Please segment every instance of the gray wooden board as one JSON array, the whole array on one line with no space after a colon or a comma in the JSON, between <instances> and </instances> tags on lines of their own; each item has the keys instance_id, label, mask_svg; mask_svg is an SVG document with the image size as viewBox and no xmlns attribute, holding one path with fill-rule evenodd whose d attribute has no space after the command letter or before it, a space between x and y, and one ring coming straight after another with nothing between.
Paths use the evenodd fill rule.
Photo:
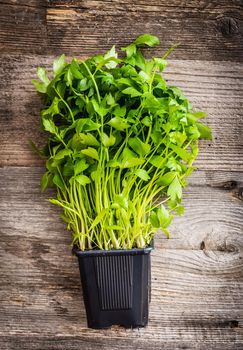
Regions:
<instances>
[{"instance_id":1,"label":"gray wooden board","mask_svg":"<svg viewBox=\"0 0 243 350\"><path fill-rule=\"evenodd\" d=\"M0 252L1 308L0 321L1 349L11 349L17 344L19 349L59 349L85 347L92 350L98 346L104 349L120 348L137 349L146 349L148 345L152 349L198 349L211 348L220 345L221 349L238 349L243 343L243 306L242 299L243 285L242 262L243 240L242 232L243 216L241 191L243 183L241 173L202 171L195 172L185 193L186 215L182 218L177 218L171 229L172 239L168 240L161 235L157 237L155 244L156 248L152 255L152 296L149 327L138 330L126 330L115 327L108 331L87 330L76 258L70 255L70 233L66 231L58 216L59 210L47 202L48 194L41 194L39 190L39 178L44 169L39 167L10 167L3 167L0 171L0 207L1 217Z\"/></svg>"},{"instance_id":2,"label":"gray wooden board","mask_svg":"<svg viewBox=\"0 0 243 350\"><path fill-rule=\"evenodd\" d=\"M113 0L48 0L5 0L0 2L0 116L0 337L0 349L4 350L113 349L143 350L178 349L243 349L243 275L242 271L243 231L243 175L242 129L243 67L242 63L243 5L241 0L203 1ZM87 329L77 262L70 252L71 236L59 218L60 210L47 201L51 194L40 192L39 181L44 169L42 160L32 153L28 143L31 138L40 145L44 143L45 137L39 130L39 111L42 103L31 84L31 79L36 78L36 67L43 64L49 71L54 57L64 52L69 59L73 56L83 58L98 53L103 53L115 43L118 48L128 44L144 31L160 36L161 46L152 50L152 54L162 54L171 44L181 42L180 46L173 52L165 76L169 84L175 84L182 88L196 109L206 111L209 115L207 122L213 129L213 142L204 141L200 142L200 152L196 165L201 169L192 175L184 195L185 216L175 218L170 230L172 238L168 240L161 232L157 235L152 260L152 298L150 308L149 326L143 329L127 330L117 327L106 330L95 330Z\"/></svg>"},{"instance_id":3,"label":"gray wooden board","mask_svg":"<svg viewBox=\"0 0 243 350\"><path fill-rule=\"evenodd\" d=\"M225 245L229 245L229 249L236 250L243 245L242 224L242 198L243 178L241 172L231 172L195 171L189 179L189 186L186 190L183 202L185 206L185 215L176 218L171 228L171 240L162 234L158 237L162 240L163 248L182 249L200 249L202 241L209 250L223 250ZM53 194L40 192L40 179L45 169L38 167L2 167L0 171L0 208L1 212L0 225L3 235L18 241L18 237L31 237L38 240L43 238L54 243L59 240L70 243L69 232L65 233L65 224L57 217L62 210L47 201Z\"/></svg>"},{"instance_id":4,"label":"gray wooden board","mask_svg":"<svg viewBox=\"0 0 243 350\"><path fill-rule=\"evenodd\" d=\"M243 170L242 116L243 84L243 64L227 62L208 62L184 60L170 61L165 74L168 84L181 87L192 103L196 110L202 110L208 113L207 123L212 127L214 138L212 142L202 141L199 156L196 164L202 169L232 170L236 171ZM0 92L2 103L0 110L2 117L0 121L0 136L1 144L0 165L20 165L29 166L42 164L41 160L32 152L29 142L32 138L39 145L43 144L44 137L40 131L40 120L39 113L41 106L41 99L34 90L30 80L36 77L36 69L41 64L50 70L54 57L24 56L8 56L4 55L0 63L0 72L2 76L1 84L2 88Z\"/></svg>"},{"instance_id":5,"label":"gray wooden board","mask_svg":"<svg viewBox=\"0 0 243 350\"><path fill-rule=\"evenodd\" d=\"M219 1L199 0L182 1L178 0L165 1L125 0L127 1L91 0L66 1L60 0L39 0L23 1L6 0L1 2L0 13L0 42L3 52L12 53L27 53L48 54L64 52L67 54L88 55L107 50L113 43L119 46L125 46L138 35L147 32L157 35L161 38L163 51L169 48L172 44L180 42L180 48L174 53L174 57L182 59L187 58L207 60L241 60L243 56L241 44L243 35L243 29L242 0L224 0Z\"/></svg>"}]
</instances>

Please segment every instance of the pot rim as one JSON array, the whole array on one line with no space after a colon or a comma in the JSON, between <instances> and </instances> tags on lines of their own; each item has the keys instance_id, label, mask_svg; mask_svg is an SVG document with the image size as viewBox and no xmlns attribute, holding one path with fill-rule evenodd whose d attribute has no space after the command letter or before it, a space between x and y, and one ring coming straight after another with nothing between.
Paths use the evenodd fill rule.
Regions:
<instances>
[{"instance_id":1,"label":"pot rim","mask_svg":"<svg viewBox=\"0 0 243 350\"><path fill-rule=\"evenodd\" d=\"M154 249L153 242L150 242L152 243L148 246L144 248L121 249L101 250L95 250L97 249L91 250L86 250L82 251L76 247L72 247L72 253L78 257L98 256L112 256L117 255L115 256L128 255L135 255L150 254L150 252Z\"/></svg>"}]
</instances>

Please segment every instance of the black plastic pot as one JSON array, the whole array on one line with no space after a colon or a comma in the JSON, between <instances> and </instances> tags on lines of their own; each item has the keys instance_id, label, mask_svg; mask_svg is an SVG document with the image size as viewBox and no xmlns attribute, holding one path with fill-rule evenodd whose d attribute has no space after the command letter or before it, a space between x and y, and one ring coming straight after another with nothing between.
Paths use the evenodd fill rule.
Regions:
<instances>
[{"instance_id":1,"label":"black plastic pot","mask_svg":"<svg viewBox=\"0 0 243 350\"><path fill-rule=\"evenodd\" d=\"M74 248L73 252L78 258L85 306L86 310L88 327L93 328L107 328L113 325L119 325L130 328L147 326L148 320L148 312L150 299L151 285L151 271L150 254L153 246L142 249L120 250L109 250L111 251L99 250L81 251Z\"/></svg>"}]
</instances>

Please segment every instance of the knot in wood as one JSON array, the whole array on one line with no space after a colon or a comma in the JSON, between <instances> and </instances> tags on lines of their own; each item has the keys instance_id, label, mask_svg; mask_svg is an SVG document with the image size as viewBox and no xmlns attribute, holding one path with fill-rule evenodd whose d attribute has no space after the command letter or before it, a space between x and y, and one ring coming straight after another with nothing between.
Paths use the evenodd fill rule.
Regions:
<instances>
[{"instance_id":1,"label":"knot in wood","mask_svg":"<svg viewBox=\"0 0 243 350\"><path fill-rule=\"evenodd\" d=\"M241 200L243 200L243 187L240 187L237 192L236 195L237 198Z\"/></svg>"},{"instance_id":2,"label":"knot in wood","mask_svg":"<svg viewBox=\"0 0 243 350\"><path fill-rule=\"evenodd\" d=\"M230 37L238 33L239 31L239 26L237 20L231 17L229 17L227 16L220 19L220 29L224 37Z\"/></svg>"}]
</instances>

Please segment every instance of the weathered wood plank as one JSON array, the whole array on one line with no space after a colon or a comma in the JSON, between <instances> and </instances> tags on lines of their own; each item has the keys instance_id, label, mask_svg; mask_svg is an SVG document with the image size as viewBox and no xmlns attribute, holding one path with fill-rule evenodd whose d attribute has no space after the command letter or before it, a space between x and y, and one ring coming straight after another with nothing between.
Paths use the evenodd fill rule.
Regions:
<instances>
[{"instance_id":1,"label":"weathered wood plank","mask_svg":"<svg viewBox=\"0 0 243 350\"><path fill-rule=\"evenodd\" d=\"M143 0L131 1L99 1L95 0L75 1L70 0L64 1L60 0L54 1L39 0L23 1L6 0L1 2L0 19L0 43L4 53L25 53L50 54L64 52L68 54L85 55L93 54L100 50L107 50L111 43L124 46L138 35L145 32L150 32L159 36L162 41L162 47L165 51L172 43L180 42L181 46L172 56L181 59L195 58L206 60L242 60L243 52L241 45L243 34L242 2L238 0L230 1L224 0L219 2L204 0L182 2L178 0L168 2L163 0L147 2Z\"/></svg>"},{"instance_id":2,"label":"weathered wood plank","mask_svg":"<svg viewBox=\"0 0 243 350\"><path fill-rule=\"evenodd\" d=\"M196 58L206 60L241 60L243 52L241 45L243 33L242 1L236 1L224 1L216 2L204 0L200 1L190 1L182 2L178 0L173 0L169 2L164 0L147 2L143 0L133 1L129 0L125 1L71 1L54 0L49 2L47 13L47 25L49 36L49 50L56 52L61 49L66 53L89 55L95 53L100 50L105 51L113 43L119 46L125 46L138 35L147 32L157 35L161 38L163 51L169 48L173 42L181 42L180 48L172 56L180 59Z\"/></svg>"},{"instance_id":3,"label":"weathered wood plank","mask_svg":"<svg viewBox=\"0 0 243 350\"><path fill-rule=\"evenodd\" d=\"M155 349L168 348L204 349L220 345L222 349L236 349L243 342L242 294L243 290L242 249L231 251L192 250L156 248L152 255L152 299L150 309L150 322L147 328L132 331L114 327L108 331L86 329L85 313L81 296L78 268L76 258L71 256L67 244L61 240L52 241L49 239L51 231L37 237L30 237L27 230L17 237L0 235L1 247L0 251L1 267L0 273L1 287L0 296L1 300L0 339L1 349L12 349L15 343L20 350L26 349L24 341L28 335L32 342L27 349L47 349L52 348L65 349L70 346L92 349L98 345L105 349L119 349L125 347L129 349Z\"/></svg>"},{"instance_id":4,"label":"weathered wood plank","mask_svg":"<svg viewBox=\"0 0 243 350\"><path fill-rule=\"evenodd\" d=\"M131 341L131 339L119 338L115 337L109 338L78 336L71 339L67 336L51 336L47 337L33 336L24 337L26 336L6 336L2 339L1 348L3 350L16 350L16 343L18 346L18 350L64 350L62 349L78 350L82 349L91 350L98 348L104 350L118 350L122 349L133 350L145 350L149 349L154 350L179 350L183 349L190 350L207 350L211 349L218 350L242 350L242 344L237 343L233 340L228 342L215 340L211 342L205 340L194 343L189 333L186 340L174 341L175 340L169 341L164 340L160 342L155 341L157 334L154 334L153 338L147 339L143 339L141 334L141 338L136 341Z\"/></svg>"},{"instance_id":5,"label":"weathered wood plank","mask_svg":"<svg viewBox=\"0 0 243 350\"><path fill-rule=\"evenodd\" d=\"M230 170L235 171L243 169L243 156L241 124L242 120L242 109L241 100L243 96L243 65L237 63L189 61L170 61L165 77L168 79L169 84L181 87L192 102L196 110L201 109L209 113L208 122L213 129L214 140L210 142L202 141L197 165L202 169ZM44 140L44 135L39 132L39 111L41 107L41 101L31 84L31 79L35 78L37 65L43 65L50 68L54 57L27 56L23 57L17 56L3 56L0 65L0 71L2 78L0 89L2 103L0 109L1 118L0 122L1 134L1 144L0 165L19 165L24 166L41 165L42 161L32 152L28 141L31 139L42 145Z\"/></svg>"},{"instance_id":6,"label":"weathered wood plank","mask_svg":"<svg viewBox=\"0 0 243 350\"><path fill-rule=\"evenodd\" d=\"M41 54L46 51L47 47L46 12L46 0L36 0L26 1L22 0L18 1L10 0L0 1L0 41L1 53L17 52L22 53L24 52Z\"/></svg>"},{"instance_id":7,"label":"weathered wood plank","mask_svg":"<svg viewBox=\"0 0 243 350\"><path fill-rule=\"evenodd\" d=\"M243 223L243 211L242 200L243 178L242 173L198 171L189 178L189 185L185 192L184 198L185 206L185 216L175 218L171 228L171 240L166 239L162 233L156 244L161 248L184 249L206 249L218 251L237 251L243 247L243 237L242 233ZM71 242L70 232L66 232L65 225L58 217L61 210L46 200L51 197L51 193L41 193L39 184L43 168L4 167L0 169L0 179L1 189L0 194L1 226L2 234L13 239L17 243L19 238L23 236L44 239L53 242L57 240L67 244Z\"/></svg>"}]
</instances>

